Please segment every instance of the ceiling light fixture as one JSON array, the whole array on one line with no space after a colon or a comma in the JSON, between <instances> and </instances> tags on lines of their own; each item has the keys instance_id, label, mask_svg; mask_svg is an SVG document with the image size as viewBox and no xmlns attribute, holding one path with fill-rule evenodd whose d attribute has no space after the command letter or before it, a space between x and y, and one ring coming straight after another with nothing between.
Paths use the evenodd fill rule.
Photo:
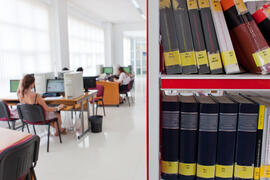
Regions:
<instances>
[{"instance_id":1,"label":"ceiling light fixture","mask_svg":"<svg viewBox=\"0 0 270 180\"><path fill-rule=\"evenodd\" d=\"M132 3L138 11L141 16L145 21L146 19L146 17L141 8L138 2L136 1L138 0L131 0Z\"/></svg>"}]
</instances>

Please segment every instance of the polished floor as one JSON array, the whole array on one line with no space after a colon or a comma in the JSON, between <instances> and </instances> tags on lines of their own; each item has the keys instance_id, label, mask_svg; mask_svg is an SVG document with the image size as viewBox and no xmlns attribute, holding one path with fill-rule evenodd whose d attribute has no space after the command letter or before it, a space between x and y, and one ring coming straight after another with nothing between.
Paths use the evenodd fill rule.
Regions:
<instances>
[{"instance_id":1,"label":"polished floor","mask_svg":"<svg viewBox=\"0 0 270 180\"><path fill-rule=\"evenodd\" d=\"M35 169L39 180L113 180L146 180L146 95L145 78L141 77L137 77L135 85L134 102L129 108L127 102L119 107L106 107L106 115L103 120L103 132L98 134L90 133L84 136L81 140L77 140L76 133L72 130L68 131L68 134L63 136L63 144L60 144L58 138L51 136L50 151L48 154L46 151L46 134L41 132L41 144L39 158L37 166ZM102 108L99 109L99 114L102 114ZM66 121L69 116L62 119Z\"/></svg>"}]
</instances>

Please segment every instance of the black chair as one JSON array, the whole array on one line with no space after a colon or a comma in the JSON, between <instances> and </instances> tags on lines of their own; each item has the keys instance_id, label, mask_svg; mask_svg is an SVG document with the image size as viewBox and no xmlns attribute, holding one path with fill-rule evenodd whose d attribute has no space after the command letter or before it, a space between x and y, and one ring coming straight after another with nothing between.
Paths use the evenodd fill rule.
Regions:
<instances>
[{"instance_id":1,"label":"black chair","mask_svg":"<svg viewBox=\"0 0 270 180\"><path fill-rule=\"evenodd\" d=\"M2 101L0 101L0 121L4 121L8 123L9 130L10 129L15 129L15 122L19 119L17 118L13 118L11 115L10 110L6 103ZM12 123L12 128L10 124L10 123Z\"/></svg>"},{"instance_id":2,"label":"black chair","mask_svg":"<svg viewBox=\"0 0 270 180\"><path fill-rule=\"evenodd\" d=\"M134 83L134 79L133 79L129 82L127 90L120 91L121 96L122 95L125 95L125 98L127 98L129 106L130 106L130 102L128 93L133 89Z\"/></svg>"},{"instance_id":3,"label":"black chair","mask_svg":"<svg viewBox=\"0 0 270 180\"><path fill-rule=\"evenodd\" d=\"M39 151L40 138L37 136L32 136L30 139L25 141L25 142L15 145L0 153L0 180L16 180L21 179L30 180L34 180L38 179L36 178L34 169L36 165L38 159Z\"/></svg>"},{"instance_id":4,"label":"black chair","mask_svg":"<svg viewBox=\"0 0 270 180\"><path fill-rule=\"evenodd\" d=\"M61 134L59 126L58 119L57 118L46 120L45 113L44 109L40 105L36 104L32 105L28 104L18 104L17 107L20 119L22 119L23 123L33 125L34 132L36 135L35 125L46 125L48 126L47 143L47 152L49 152L50 131L50 123L55 122L57 123L58 133L59 131L59 137L60 143L62 143ZM24 128L24 125L23 126Z\"/></svg>"}]
</instances>

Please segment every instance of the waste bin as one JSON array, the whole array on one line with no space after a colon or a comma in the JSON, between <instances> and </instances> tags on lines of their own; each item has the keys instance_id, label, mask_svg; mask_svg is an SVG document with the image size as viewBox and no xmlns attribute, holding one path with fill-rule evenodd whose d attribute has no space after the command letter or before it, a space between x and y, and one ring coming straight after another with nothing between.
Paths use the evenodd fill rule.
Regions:
<instances>
[{"instance_id":1,"label":"waste bin","mask_svg":"<svg viewBox=\"0 0 270 180\"><path fill-rule=\"evenodd\" d=\"M102 126L103 116L90 116L88 119L91 124L91 130L93 133L97 133L102 132Z\"/></svg>"}]
</instances>

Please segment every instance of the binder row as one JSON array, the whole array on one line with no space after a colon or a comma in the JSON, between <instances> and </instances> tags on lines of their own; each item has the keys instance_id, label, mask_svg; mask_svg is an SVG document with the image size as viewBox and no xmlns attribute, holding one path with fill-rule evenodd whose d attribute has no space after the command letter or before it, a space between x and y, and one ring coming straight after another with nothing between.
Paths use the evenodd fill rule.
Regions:
<instances>
[{"instance_id":1,"label":"binder row","mask_svg":"<svg viewBox=\"0 0 270 180\"><path fill-rule=\"evenodd\" d=\"M210 96L171 96L163 94L162 98L161 125L161 178L165 180L206 180L255 179L265 179L270 178L270 123L267 122L270 117L270 100L263 97L257 97L248 94L242 95Z\"/></svg>"},{"instance_id":2,"label":"binder row","mask_svg":"<svg viewBox=\"0 0 270 180\"><path fill-rule=\"evenodd\" d=\"M266 74L270 73L270 49L266 41L254 20L242 0L160 0L160 23L161 43L163 47L163 51L165 70L167 74L209 74L223 74L221 73L231 74L240 73L240 65L248 71L253 73ZM267 32L269 27L260 25L262 32ZM270 34L266 33L265 37ZM269 12L265 10L263 12Z\"/></svg>"}]
</instances>

